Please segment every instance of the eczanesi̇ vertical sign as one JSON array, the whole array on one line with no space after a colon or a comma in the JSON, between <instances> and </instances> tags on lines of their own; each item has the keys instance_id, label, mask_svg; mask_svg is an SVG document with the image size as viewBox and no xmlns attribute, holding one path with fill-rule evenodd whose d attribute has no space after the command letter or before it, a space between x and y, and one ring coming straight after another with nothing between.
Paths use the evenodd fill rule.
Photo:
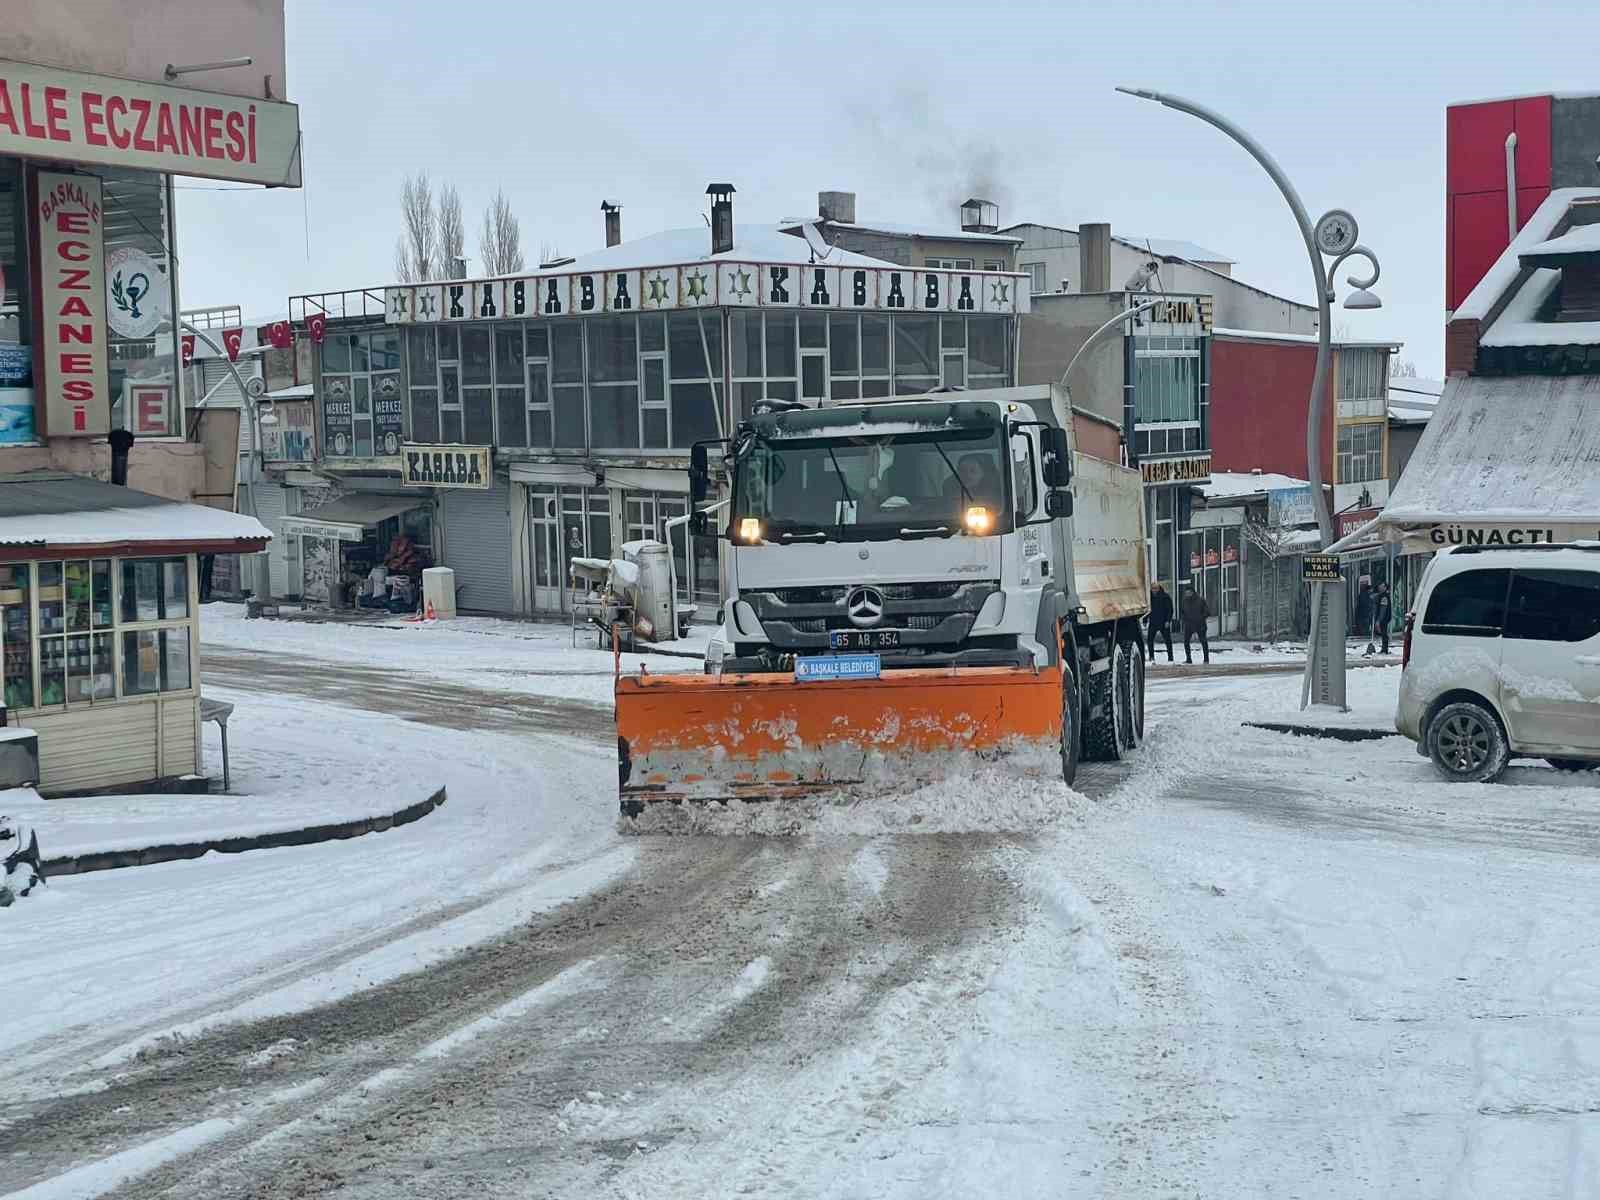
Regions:
<instances>
[{"instance_id":1,"label":"eczanesi\u0307 vertical sign","mask_svg":"<svg viewBox=\"0 0 1600 1200\"><path fill-rule=\"evenodd\" d=\"M110 408L107 372L107 325L105 301L102 196L99 178L40 171L37 177L37 223L41 288L41 322L37 334L43 401L44 433L50 437L102 437L108 432Z\"/></svg>"}]
</instances>

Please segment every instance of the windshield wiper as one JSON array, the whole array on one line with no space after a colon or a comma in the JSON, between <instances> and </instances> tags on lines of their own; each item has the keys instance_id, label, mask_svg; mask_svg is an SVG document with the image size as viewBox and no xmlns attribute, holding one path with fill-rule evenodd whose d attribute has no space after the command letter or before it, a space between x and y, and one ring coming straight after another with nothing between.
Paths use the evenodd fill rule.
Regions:
<instances>
[{"instance_id":1,"label":"windshield wiper","mask_svg":"<svg viewBox=\"0 0 1600 1200\"><path fill-rule=\"evenodd\" d=\"M848 504L854 504L854 498L850 491L831 443L828 443L827 448L839 482L843 499Z\"/></svg>"},{"instance_id":2,"label":"windshield wiper","mask_svg":"<svg viewBox=\"0 0 1600 1200\"><path fill-rule=\"evenodd\" d=\"M902 527L899 531L902 536L910 537L929 536L948 536L951 532L948 526L941 525L936 527L922 528L916 528Z\"/></svg>"},{"instance_id":3,"label":"windshield wiper","mask_svg":"<svg viewBox=\"0 0 1600 1200\"><path fill-rule=\"evenodd\" d=\"M960 489L965 503L963 507L970 507L973 503L973 497L961 478L956 468L943 447L941 442L935 439L932 443L948 466Z\"/></svg>"}]
</instances>

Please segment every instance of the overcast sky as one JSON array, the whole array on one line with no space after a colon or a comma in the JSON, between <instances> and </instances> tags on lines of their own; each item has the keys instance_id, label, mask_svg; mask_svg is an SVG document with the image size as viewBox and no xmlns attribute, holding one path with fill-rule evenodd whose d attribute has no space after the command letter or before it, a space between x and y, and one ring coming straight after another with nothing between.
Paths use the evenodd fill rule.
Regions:
<instances>
[{"instance_id":1,"label":"overcast sky","mask_svg":"<svg viewBox=\"0 0 1600 1200\"><path fill-rule=\"evenodd\" d=\"M1600 90L1594 0L1502 6L1476 3L1182 4L830 3L765 5L288 0L288 96L300 105L305 142L304 191L220 190L191 179L180 194L179 235L184 307L239 302L250 318L284 312L289 295L390 281L402 177L420 167L461 190L473 256L481 207L502 186L519 216L530 264L545 243L571 255L603 245L602 198L622 202L625 238L700 223L707 181L736 184L736 222L814 214L818 189L855 190L860 220L956 223L956 204L974 190L1000 202L1002 223L1110 221L1115 233L1190 239L1236 260L1236 277L1309 303L1309 266L1291 216L1266 175L1237 147L1197 119L1113 92L1117 83L1167 91L1213 106L1250 130L1281 162L1313 216L1335 205L1350 208L1383 265L1381 312L1337 314L1353 336L1400 339L1424 376L1442 373L1443 109L1450 101L1539 92Z\"/></svg>"}]
</instances>

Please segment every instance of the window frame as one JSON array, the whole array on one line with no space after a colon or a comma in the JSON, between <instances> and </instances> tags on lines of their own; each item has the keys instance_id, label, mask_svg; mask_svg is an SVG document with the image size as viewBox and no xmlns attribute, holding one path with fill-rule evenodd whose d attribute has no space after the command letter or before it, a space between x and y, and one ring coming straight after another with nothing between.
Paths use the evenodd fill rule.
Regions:
<instances>
[{"instance_id":1,"label":"window frame","mask_svg":"<svg viewBox=\"0 0 1600 1200\"><path fill-rule=\"evenodd\" d=\"M1502 638L1506 622L1512 576L1512 569L1505 567L1474 567L1443 577L1429 592L1427 605L1419 627L1423 634L1431 636ZM1485 574L1504 575L1498 625L1463 625L1444 623L1432 619L1440 593L1454 587L1470 577Z\"/></svg>"},{"instance_id":2,"label":"window frame","mask_svg":"<svg viewBox=\"0 0 1600 1200\"><path fill-rule=\"evenodd\" d=\"M1504 612L1502 636L1507 640L1524 641L1576 646L1600 636L1600 573L1569 568L1547 568L1524 567L1513 569ZM1592 596L1593 610L1589 618L1595 627L1579 637L1555 636L1530 637L1513 627L1520 614L1516 604L1519 585L1524 579L1586 589ZM1582 579L1582 583L1566 582Z\"/></svg>"}]
</instances>

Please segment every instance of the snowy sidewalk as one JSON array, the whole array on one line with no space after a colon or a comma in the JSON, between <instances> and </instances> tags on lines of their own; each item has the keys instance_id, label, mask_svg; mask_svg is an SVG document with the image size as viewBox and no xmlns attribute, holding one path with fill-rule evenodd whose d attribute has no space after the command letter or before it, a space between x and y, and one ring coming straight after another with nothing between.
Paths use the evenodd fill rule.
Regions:
<instances>
[{"instance_id":1,"label":"snowy sidewalk","mask_svg":"<svg viewBox=\"0 0 1600 1200\"><path fill-rule=\"evenodd\" d=\"M1324 706L1314 706L1301 711L1297 705L1260 718L1246 721L1247 726L1278 732L1353 742L1400 736L1395 727L1395 720L1401 671L1398 666L1385 666L1378 669L1349 673L1346 678L1347 712Z\"/></svg>"}]
</instances>

